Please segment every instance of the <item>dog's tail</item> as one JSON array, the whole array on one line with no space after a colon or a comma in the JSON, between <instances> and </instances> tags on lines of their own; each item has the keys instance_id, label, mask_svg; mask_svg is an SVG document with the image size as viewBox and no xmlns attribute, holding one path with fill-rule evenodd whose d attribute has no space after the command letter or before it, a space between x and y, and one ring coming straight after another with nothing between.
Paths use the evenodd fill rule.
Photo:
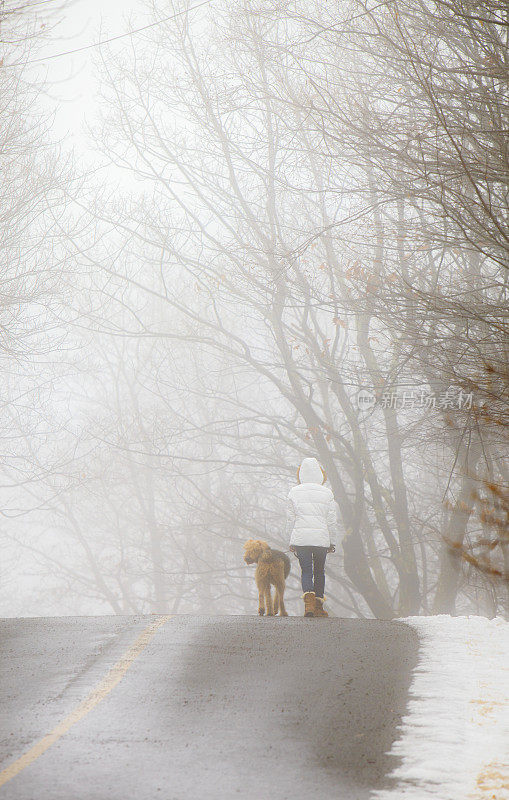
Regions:
<instances>
[{"instance_id":1,"label":"dog's tail","mask_svg":"<svg viewBox=\"0 0 509 800\"><path fill-rule=\"evenodd\" d=\"M281 551L277 550L272 550L272 556L282 560L284 564L284 576L286 580L290 572L291 564L289 557Z\"/></svg>"},{"instance_id":2,"label":"dog's tail","mask_svg":"<svg viewBox=\"0 0 509 800\"><path fill-rule=\"evenodd\" d=\"M287 578L290 572L291 564L289 557L285 554L283 554L284 566L284 573L285 579Z\"/></svg>"}]
</instances>

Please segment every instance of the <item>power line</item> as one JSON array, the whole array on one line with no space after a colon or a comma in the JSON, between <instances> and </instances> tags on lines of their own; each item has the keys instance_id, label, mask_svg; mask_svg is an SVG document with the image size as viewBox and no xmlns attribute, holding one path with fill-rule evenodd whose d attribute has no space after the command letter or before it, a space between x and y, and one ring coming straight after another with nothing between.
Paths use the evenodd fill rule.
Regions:
<instances>
[{"instance_id":1,"label":"power line","mask_svg":"<svg viewBox=\"0 0 509 800\"><path fill-rule=\"evenodd\" d=\"M209 5L214 0L202 0L202 2L169 16L163 18L154 22L141 27L113 37L92 44L55 54L25 62L23 65L34 64L39 63L84 51L110 43L156 26L167 21L170 21L189 12L205 5ZM8 65L3 65L2 68L20 66L20 64L10 64Z\"/></svg>"}]
</instances>

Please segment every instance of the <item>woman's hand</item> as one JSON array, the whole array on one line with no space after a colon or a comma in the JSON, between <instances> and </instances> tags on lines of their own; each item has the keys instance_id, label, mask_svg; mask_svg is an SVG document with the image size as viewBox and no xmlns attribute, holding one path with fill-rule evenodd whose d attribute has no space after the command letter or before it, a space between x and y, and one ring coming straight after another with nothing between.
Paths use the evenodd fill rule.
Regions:
<instances>
[{"instance_id":1,"label":"woman's hand","mask_svg":"<svg viewBox=\"0 0 509 800\"><path fill-rule=\"evenodd\" d=\"M327 553L334 553L336 549L335 546L336 545L330 545L328 549L327 548Z\"/></svg>"},{"instance_id":2,"label":"woman's hand","mask_svg":"<svg viewBox=\"0 0 509 800\"><path fill-rule=\"evenodd\" d=\"M296 550L295 551L295 546L291 545L289 547L289 551L295 554Z\"/></svg>"}]
</instances>

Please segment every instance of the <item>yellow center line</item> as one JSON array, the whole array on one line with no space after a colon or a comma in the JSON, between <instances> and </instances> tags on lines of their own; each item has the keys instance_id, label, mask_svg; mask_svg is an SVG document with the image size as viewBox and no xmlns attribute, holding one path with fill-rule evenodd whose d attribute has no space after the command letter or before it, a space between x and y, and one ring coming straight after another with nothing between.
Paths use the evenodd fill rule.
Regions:
<instances>
[{"instance_id":1,"label":"yellow center line","mask_svg":"<svg viewBox=\"0 0 509 800\"><path fill-rule=\"evenodd\" d=\"M107 696L120 681L136 658L146 647L158 629L175 615L163 615L154 620L140 635L130 648L110 670L104 678L80 704L69 714L49 733L42 738L30 749L0 773L0 787L10 780L32 763L57 741L75 724L84 717Z\"/></svg>"}]
</instances>

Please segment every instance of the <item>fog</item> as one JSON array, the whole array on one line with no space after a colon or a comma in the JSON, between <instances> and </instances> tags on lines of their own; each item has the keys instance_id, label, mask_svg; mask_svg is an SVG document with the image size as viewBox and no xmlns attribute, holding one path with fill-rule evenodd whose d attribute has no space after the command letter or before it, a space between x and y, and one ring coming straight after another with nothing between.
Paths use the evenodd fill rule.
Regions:
<instances>
[{"instance_id":1,"label":"fog","mask_svg":"<svg viewBox=\"0 0 509 800\"><path fill-rule=\"evenodd\" d=\"M3 182L0 192L1 288L2 557L0 599L2 616L164 613L256 614L254 570L242 561L245 540L258 538L287 553L286 498L303 457L317 457L340 509L337 552L328 558L326 595L331 612L338 616L387 618L438 613L507 616L509 608L507 413L508 124L507 9L500 1L474 2L411 0L384 3L266 0L103 3L6 3L0 11L2 38L0 132ZM289 613L299 612L301 591L294 559L287 590Z\"/></svg>"}]
</instances>

